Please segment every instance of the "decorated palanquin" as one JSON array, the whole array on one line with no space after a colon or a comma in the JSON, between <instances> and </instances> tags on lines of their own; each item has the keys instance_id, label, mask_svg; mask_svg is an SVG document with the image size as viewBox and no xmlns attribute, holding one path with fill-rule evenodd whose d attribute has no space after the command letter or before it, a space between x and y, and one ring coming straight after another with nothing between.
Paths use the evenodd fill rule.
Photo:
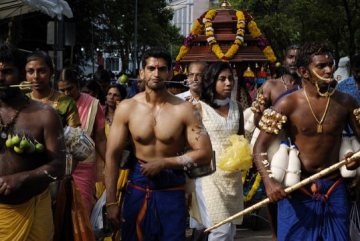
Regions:
<instances>
[{"instance_id":1,"label":"decorated palanquin","mask_svg":"<svg viewBox=\"0 0 360 241\"><path fill-rule=\"evenodd\" d=\"M230 4L224 0L219 9L211 9L202 14L193 24L190 34L185 38L183 43L176 58L176 62L175 71L179 72L184 71L189 63L195 61L203 61L208 62L225 61L230 62L232 66L236 71L238 81L236 86L237 90L237 100L241 103L244 110L251 105L253 94L258 86L262 84L264 80L264 73L267 73L267 78L271 78L276 60L276 58L269 42L258 27L252 16L245 11L231 9Z\"/></svg>"}]
</instances>

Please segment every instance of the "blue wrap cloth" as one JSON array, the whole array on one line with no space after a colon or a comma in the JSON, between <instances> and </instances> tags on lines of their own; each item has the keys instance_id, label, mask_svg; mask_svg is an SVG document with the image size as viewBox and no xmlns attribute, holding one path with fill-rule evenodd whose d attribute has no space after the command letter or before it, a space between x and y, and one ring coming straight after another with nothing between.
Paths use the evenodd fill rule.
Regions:
<instances>
[{"instance_id":1,"label":"blue wrap cloth","mask_svg":"<svg viewBox=\"0 0 360 241\"><path fill-rule=\"evenodd\" d=\"M184 186L185 184L185 176L182 170L165 169L157 175L153 177L147 177L141 174L140 169L140 165L138 162L129 174L128 180L129 180L125 194L122 212L122 240L131 241L185 241L186 217L187 212L186 207Z\"/></svg>"},{"instance_id":2,"label":"blue wrap cloth","mask_svg":"<svg viewBox=\"0 0 360 241\"><path fill-rule=\"evenodd\" d=\"M278 202L278 226L277 235L278 241L297 241L301 240L312 241L349 241L349 204L345 185L341 179L335 180L319 179L301 190L293 192L290 197L282 200Z\"/></svg>"}]
</instances>

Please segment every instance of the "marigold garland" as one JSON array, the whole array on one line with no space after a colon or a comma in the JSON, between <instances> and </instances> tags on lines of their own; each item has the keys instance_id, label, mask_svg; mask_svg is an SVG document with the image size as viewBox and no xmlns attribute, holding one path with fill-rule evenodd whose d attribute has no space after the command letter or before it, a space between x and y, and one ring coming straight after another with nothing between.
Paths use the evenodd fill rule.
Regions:
<instances>
[{"instance_id":1,"label":"marigold garland","mask_svg":"<svg viewBox=\"0 0 360 241\"><path fill-rule=\"evenodd\" d=\"M245 19L244 14L240 11L236 11L237 21L237 29L236 36L234 42L224 55L224 53L217 42L217 41L214 34L214 30L212 26L212 22L217 13L216 10L209 10L205 15L204 19L203 17L203 22L205 26L205 35L207 36L207 40L209 44L211 47L211 49L217 57L223 61L227 62L228 61L235 55L238 50L240 45L242 45L244 41L245 27Z\"/></svg>"},{"instance_id":2,"label":"marigold garland","mask_svg":"<svg viewBox=\"0 0 360 241\"><path fill-rule=\"evenodd\" d=\"M252 20L248 23L247 27L248 25L248 29L252 37L256 39L257 38L261 35L262 35L262 34L259 28L258 28L256 23L254 23L256 22Z\"/></svg>"},{"instance_id":3,"label":"marigold garland","mask_svg":"<svg viewBox=\"0 0 360 241\"><path fill-rule=\"evenodd\" d=\"M273 63L277 60L274 54L273 49L269 46L268 46L264 48L263 51L263 52L265 56L269 61Z\"/></svg>"},{"instance_id":4,"label":"marigold garland","mask_svg":"<svg viewBox=\"0 0 360 241\"><path fill-rule=\"evenodd\" d=\"M249 201L253 198L259 187L261 182L261 177L259 173L258 172L255 178L255 180L251 188L247 194L248 195L244 196L244 202L248 202Z\"/></svg>"},{"instance_id":5,"label":"marigold garland","mask_svg":"<svg viewBox=\"0 0 360 241\"><path fill-rule=\"evenodd\" d=\"M246 12L244 12L245 18L247 22L247 28L251 35L251 36L257 40L257 44L259 48L263 51L263 53L268 60L272 63L275 63L276 59L276 57L268 41L257 26L256 22L254 21L252 16Z\"/></svg>"},{"instance_id":6,"label":"marigold garland","mask_svg":"<svg viewBox=\"0 0 360 241\"><path fill-rule=\"evenodd\" d=\"M180 48L179 52L176 58L176 65L175 70L180 70L180 61L188 52L193 44L194 39L200 34L204 32L207 37L207 40L212 50L217 57L223 61L229 61L235 55L239 48L244 42L245 26L247 28L253 38L257 39L257 44L259 48L263 51L263 53L268 60L273 63L276 61L275 55L268 41L257 26L256 22L254 21L252 16L245 11L236 10L237 24L237 30L235 39L233 43L226 53L224 54L217 41L215 37L214 30L212 26L212 21L215 17L217 13L216 9L211 9L206 12L199 18L195 22L193 26L189 35L184 39L184 43Z\"/></svg>"}]
</instances>

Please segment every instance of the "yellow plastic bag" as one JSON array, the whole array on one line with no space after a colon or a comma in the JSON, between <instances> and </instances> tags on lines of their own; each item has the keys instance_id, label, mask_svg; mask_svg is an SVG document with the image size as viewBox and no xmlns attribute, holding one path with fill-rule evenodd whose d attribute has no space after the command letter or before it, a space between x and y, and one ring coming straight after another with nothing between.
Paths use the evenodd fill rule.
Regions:
<instances>
[{"instance_id":1,"label":"yellow plastic bag","mask_svg":"<svg viewBox=\"0 0 360 241\"><path fill-rule=\"evenodd\" d=\"M247 171L252 165L252 159L251 148L249 143L247 139L242 135L231 135L230 138L231 146L227 147L219 158L219 166L222 170L229 171L242 170Z\"/></svg>"}]
</instances>

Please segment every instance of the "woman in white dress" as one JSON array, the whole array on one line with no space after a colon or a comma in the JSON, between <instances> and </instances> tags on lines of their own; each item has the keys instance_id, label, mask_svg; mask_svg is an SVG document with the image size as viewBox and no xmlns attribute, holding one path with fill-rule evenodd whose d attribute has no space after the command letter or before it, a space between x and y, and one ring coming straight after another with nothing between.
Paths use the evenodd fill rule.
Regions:
<instances>
[{"instance_id":1,"label":"woman in white dress","mask_svg":"<svg viewBox=\"0 0 360 241\"><path fill-rule=\"evenodd\" d=\"M231 67L228 63L222 62L218 62L209 66L205 74L204 88L202 94L201 100L198 106L203 119L203 123L210 136L217 163L217 171L211 175L200 178L200 188L196 188L202 222L205 227L209 227L238 212L243 209L243 188L241 176L241 171L223 171L218 166L218 160L225 148L231 144L229 138L233 134L244 135L244 126L243 113L240 104L230 99L231 93L234 86L234 79ZM233 241L236 233L236 224L241 224L243 219L239 219L224 225L212 231L207 239L210 241Z\"/></svg>"}]
</instances>

